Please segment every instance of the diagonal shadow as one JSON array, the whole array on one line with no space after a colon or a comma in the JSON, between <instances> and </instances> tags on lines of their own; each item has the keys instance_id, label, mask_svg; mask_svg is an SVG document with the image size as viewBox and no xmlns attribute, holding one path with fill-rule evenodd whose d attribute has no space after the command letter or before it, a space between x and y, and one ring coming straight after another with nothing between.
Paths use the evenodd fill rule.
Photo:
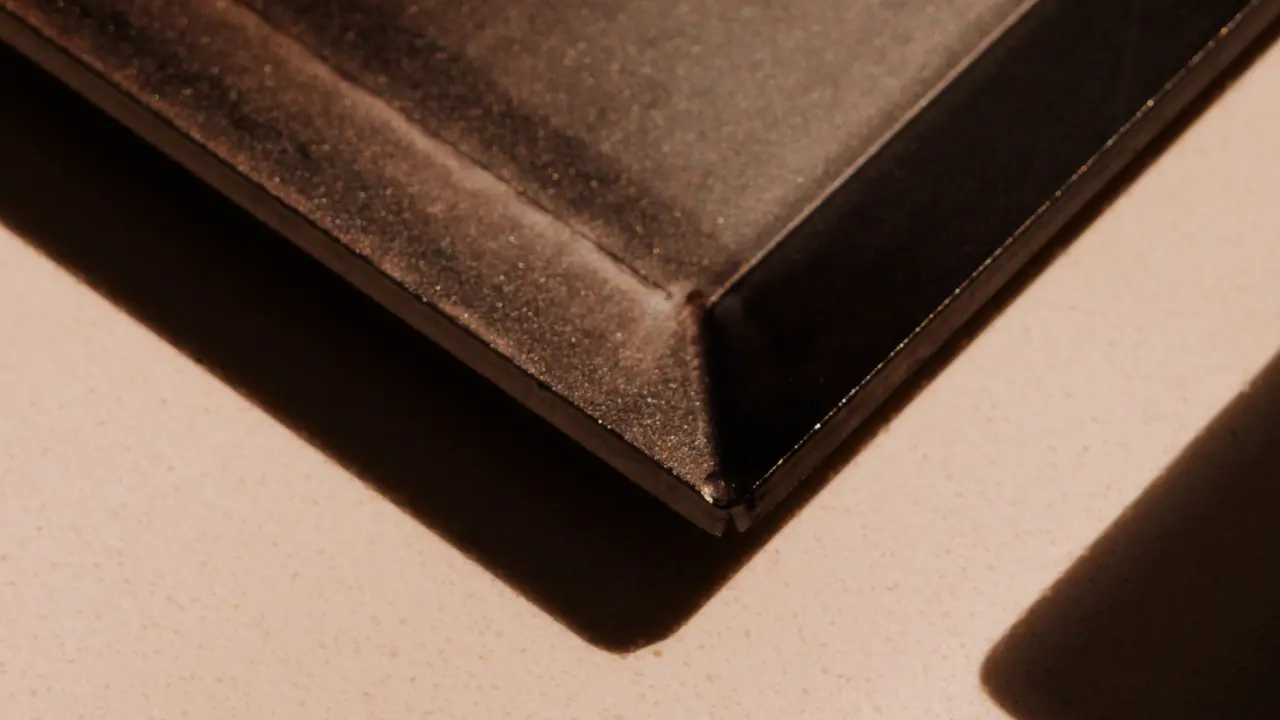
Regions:
<instances>
[{"instance_id":1,"label":"diagonal shadow","mask_svg":"<svg viewBox=\"0 0 1280 720\"><path fill-rule=\"evenodd\" d=\"M990 695L1018 720L1093 720L1109 718L1280 718L1280 521L1280 354L1243 394L1224 410L1161 476L991 650L981 675Z\"/></svg>"},{"instance_id":2,"label":"diagonal shadow","mask_svg":"<svg viewBox=\"0 0 1280 720\"><path fill-rule=\"evenodd\" d=\"M611 651L631 650L666 637L680 627L782 523L787 513L752 535L715 538L680 517L329 271L16 54L0 46L0 224L8 227L382 493L591 643Z\"/></svg>"}]
</instances>

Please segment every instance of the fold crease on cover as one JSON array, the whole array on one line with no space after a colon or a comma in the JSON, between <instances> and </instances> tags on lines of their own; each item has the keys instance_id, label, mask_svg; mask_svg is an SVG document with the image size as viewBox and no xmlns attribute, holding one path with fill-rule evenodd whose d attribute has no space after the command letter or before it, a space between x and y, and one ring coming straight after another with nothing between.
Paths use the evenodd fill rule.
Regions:
<instances>
[{"instance_id":1,"label":"fold crease on cover","mask_svg":"<svg viewBox=\"0 0 1280 720\"><path fill-rule=\"evenodd\" d=\"M1146 1L1029 0L894 4L809 0L782 9L723 1L699 6L565 0L535 6L398 0L169 0L0 0L0 38L18 48L702 527L718 534L730 520L744 529L809 472L1280 12L1277 0Z\"/></svg>"}]
</instances>

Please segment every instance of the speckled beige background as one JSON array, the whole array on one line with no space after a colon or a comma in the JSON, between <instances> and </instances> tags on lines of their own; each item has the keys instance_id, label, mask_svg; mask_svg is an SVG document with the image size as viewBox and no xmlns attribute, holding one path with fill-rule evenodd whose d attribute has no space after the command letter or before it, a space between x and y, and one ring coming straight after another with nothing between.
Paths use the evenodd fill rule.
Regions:
<instances>
[{"instance_id":1,"label":"speckled beige background","mask_svg":"<svg viewBox=\"0 0 1280 720\"><path fill-rule=\"evenodd\" d=\"M692 618L662 641L622 654L594 645L523 594L541 569L495 577L492 549L453 542L473 521L454 518L443 533L407 514L285 423L253 392L240 393L144 324L146 312L127 313L47 255L47 242L0 229L0 717L9 718L961 718L1006 717L982 681L1024 720L1098 715L1036 709L1036 697L1055 691L1002 680L991 649L1131 503L1138 517L1178 457L1225 407L1233 439L1280 424L1271 403L1235 400L1280 349L1280 52L1273 48L1194 125ZM1145 569L1090 576L1078 566L1069 575L1102 594L1090 613L1141 590ZM1125 622L1099 629L1121 638L1115 647L1137 658L1156 637L1155 661L1188 652L1174 642L1184 625L1125 641ZM1154 691L1135 664L1113 678L1117 697L1139 704ZM1186 587L1226 583L1216 561L1187 569ZM1070 667L1051 631L1035 647L1049 667ZM502 435L476 457L504 456ZM1152 613L1175 598L1152 591ZM505 482L521 483L518 452ZM570 567L555 583L585 582ZM669 563L684 562L679 544L672 544ZM1230 450L1209 465L1231 467ZM1185 550L1169 539L1165 559ZM139 213L138 233L156 232ZM1069 691L1091 696L1089 681Z\"/></svg>"}]
</instances>

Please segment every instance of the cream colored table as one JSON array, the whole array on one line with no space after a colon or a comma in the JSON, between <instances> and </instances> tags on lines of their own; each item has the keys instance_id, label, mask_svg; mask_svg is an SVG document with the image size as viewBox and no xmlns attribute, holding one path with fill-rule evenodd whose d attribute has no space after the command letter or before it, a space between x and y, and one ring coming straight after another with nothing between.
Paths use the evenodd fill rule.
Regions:
<instances>
[{"instance_id":1,"label":"cream colored table","mask_svg":"<svg viewBox=\"0 0 1280 720\"><path fill-rule=\"evenodd\" d=\"M1280 530L1280 398L1280 47L1268 52L864 447L802 508L752 542L701 537L469 375L279 243L168 174L123 167L128 151L77 152L37 123L1 127L0 260L0 718L940 718L1231 717L1262 705L1280 637L1275 569Z\"/></svg>"}]
</instances>

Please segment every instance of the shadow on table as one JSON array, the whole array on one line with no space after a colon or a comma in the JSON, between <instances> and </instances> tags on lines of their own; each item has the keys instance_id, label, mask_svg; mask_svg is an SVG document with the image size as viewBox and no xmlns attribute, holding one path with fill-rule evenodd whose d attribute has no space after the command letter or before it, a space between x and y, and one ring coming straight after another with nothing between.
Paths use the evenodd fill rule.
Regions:
<instances>
[{"instance_id":1,"label":"shadow on table","mask_svg":"<svg viewBox=\"0 0 1280 720\"><path fill-rule=\"evenodd\" d=\"M0 48L0 221L386 496L585 639L607 651L626 652L663 639L683 625L839 468L966 344L971 332L953 342L781 507L745 534L713 538L689 524L328 271L12 53ZM976 329L988 322L1055 256L1047 251L969 326ZM1074 233L1066 231L1056 245L1059 250ZM1106 206L1103 199L1079 226Z\"/></svg>"},{"instance_id":2,"label":"shadow on table","mask_svg":"<svg viewBox=\"0 0 1280 720\"><path fill-rule=\"evenodd\" d=\"M983 666L983 680L990 694L1018 720L1094 720L1106 718L1280 718L1280 359L1278 355L1250 389L1229 406L998 643Z\"/></svg>"},{"instance_id":3,"label":"shadow on table","mask_svg":"<svg viewBox=\"0 0 1280 720\"><path fill-rule=\"evenodd\" d=\"M782 511L749 534L714 538L684 520L326 269L10 51L0 47L0 222L136 318L593 644L611 651L630 651L668 636L682 625L783 523L789 513Z\"/></svg>"}]
</instances>

